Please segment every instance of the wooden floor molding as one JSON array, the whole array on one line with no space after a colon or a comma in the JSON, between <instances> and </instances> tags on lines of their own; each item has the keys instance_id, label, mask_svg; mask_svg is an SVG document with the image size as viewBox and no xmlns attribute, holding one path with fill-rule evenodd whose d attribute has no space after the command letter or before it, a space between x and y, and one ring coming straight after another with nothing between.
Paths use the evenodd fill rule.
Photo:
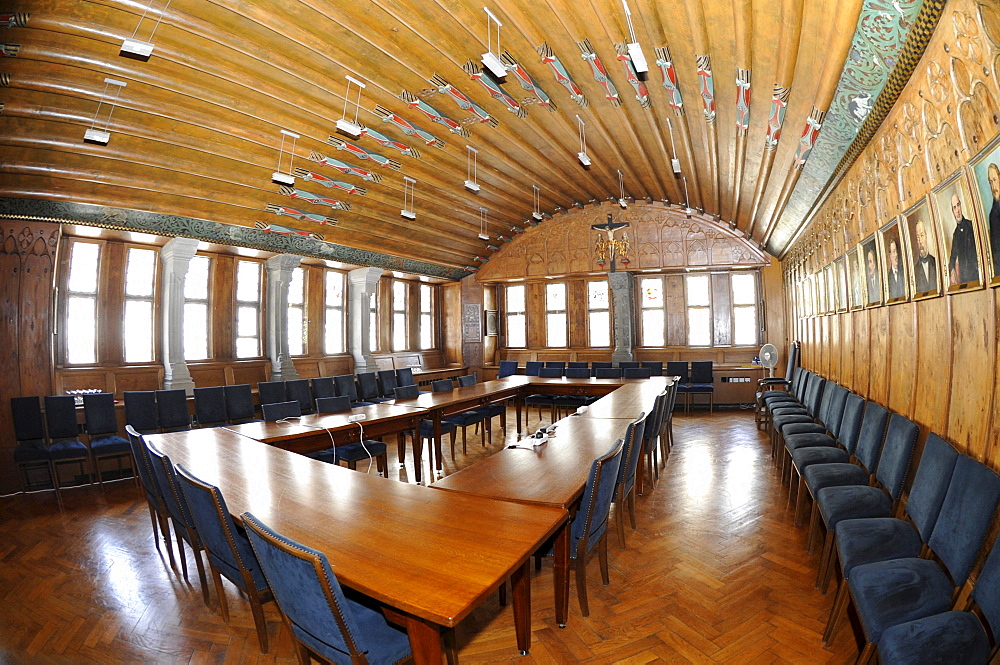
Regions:
<instances>
[{"instance_id":1,"label":"wooden floor molding","mask_svg":"<svg viewBox=\"0 0 1000 665\"><path fill-rule=\"evenodd\" d=\"M610 542L611 585L601 586L596 557L588 567L591 616L583 619L573 592L568 628L555 625L550 561L532 579L532 650L522 658L516 651L511 607L500 607L496 596L484 603L456 632L462 663L830 663L852 662L857 646L851 630L842 630L831 649L823 649L820 638L836 590L823 597L813 586L819 557L805 555L805 530L794 528L786 490L772 469L766 437L757 431L751 411L723 411L710 414L676 414L676 445L657 487L637 502L638 530L627 532L628 549L619 551L614 533ZM248 603L227 583L231 624L223 623L212 588L212 609L203 605L194 566L188 551L189 582L171 570L164 554L154 547L146 503L130 480L65 490L61 508L50 491L0 499L0 663L157 662L184 663L295 663L291 643L272 604L265 605L271 650L260 655ZM446 456L446 473L473 462L503 445L497 429L491 449L480 446L478 437L470 437L468 455ZM413 475L412 460L400 469L390 446L390 475L405 480Z\"/></svg>"}]
</instances>

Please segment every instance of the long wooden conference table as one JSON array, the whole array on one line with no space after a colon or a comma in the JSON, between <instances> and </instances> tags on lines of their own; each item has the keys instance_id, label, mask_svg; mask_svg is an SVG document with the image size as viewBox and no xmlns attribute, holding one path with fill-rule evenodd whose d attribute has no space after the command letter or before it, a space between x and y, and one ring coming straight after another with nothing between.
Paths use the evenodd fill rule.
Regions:
<instances>
[{"instance_id":1,"label":"long wooden conference table","mask_svg":"<svg viewBox=\"0 0 1000 665\"><path fill-rule=\"evenodd\" d=\"M407 629L417 663L441 663L442 641L454 645L453 629L507 579L511 580L517 648L526 655L530 646L530 556L552 539L557 623L565 626L568 614L569 513L583 492L591 462L623 437L628 422L649 408L667 380L544 379L516 376L440 393L426 393L415 399L356 408L352 412L367 415L361 426L348 420L349 413L302 417L297 423L255 423L147 436L151 443L194 475L220 487L235 518L248 510L280 533L326 553L341 583L382 603L388 617ZM606 394L585 413L560 420L548 442L537 448L509 447L428 487L383 479L295 454L357 440L362 426L367 439L413 429L421 419L432 418L439 429L441 418L473 406L510 398L543 391L572 394L589 389ZM414 443L414 463L420 469L419 441ZM440 461L440 438L435 446Z\"/></svg>"}]
</instances>

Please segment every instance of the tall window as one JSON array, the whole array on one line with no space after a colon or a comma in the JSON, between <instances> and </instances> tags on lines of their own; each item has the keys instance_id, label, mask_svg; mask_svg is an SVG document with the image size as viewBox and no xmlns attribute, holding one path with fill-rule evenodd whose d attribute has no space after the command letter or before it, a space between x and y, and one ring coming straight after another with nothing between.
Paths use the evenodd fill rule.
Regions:
<instances>
[{"instance_id":1,"label":"tall window","mask_svg":"<svg viewBox=\"0 0 1000 665\"><path fill-rule=\"evenodd\" d=\"M293 268L289 286L287 320L289 355L304 355L306 334L305 323L305 288L304 279L305 271L303 267Z\"/></svg>"},{"instance_id":2,"label":"tall window","mask_svg":"<svg viewBox=\"0 0 1000 665\"><path fill-rule=\"evenodd\" d=\"M511 347L526 347L526 320L525 285L506 286L505 298L506 312L506 346Z\"/></svg>"},{"instance_id":3,"label":"tall window","mask_svg":"<svg viewBox=\"0 0 1000 665\"><path fill-rule=\"evenodd\" d=\"M665 310L662 278L645 278L640 281L642 321L641 340L641 346L648 346L657 347L665 345Z\"/></svg>"},{"instance_id":4,"label":"tall window","mask_svg":"<svg viewBox=\"0 0 1000 665\"><path fill-rule=\"evenodd\" d=\"M128 248L125 278L125 302L123 328L124 332L124 360L128 363L153 362L154 318L153 310L156 267L156 251L150 249Z\"/></svg>"},{"instance_id":5,"label":"tall window","mask_svg":"<svg viewBox=\"0 0 1000 665\"><path fill-rule=\"evenodd\" d=\"M546 287L546 331L547 347L567 347L566 287L566 283L548 283Z\"/></svg>"},{"instance_id":6,"label":"tall window","mask_svg":"<svg viewBox=\"0 0 1000 665\"><path fill-rule=\"evenodd\" d=\"M419 288L420 300L419 339L419 346L421 350L424 350L433 348L434 342L433 309L432 308L433 288L429 285L421 284Z\"/></svg>"},{"instance_id":7,"label":"tall window","mask_svg":"<svg viewBox=\"0 0 1000 665\"><path fill-rule=\"evenodd\" d=\"M611 346L609 285L606 280L588 282L588 324L589 346L596 347Z\"/></svg>"},{"instance_id":8,"label":"tall window","mask_svg":"<svg viewBox=\"0 0 1000 665\"><path fill-rule=\"evenodd\" d=\"M377 304L378 306L377 288L370 296L369 305L369 323L370 351L377 351L379 348L379 336L378 332L379 328L378 311Z\"/></svg>"},{"instance_id":9,"label":"tall window","mask_svg":"<svg viewBox=\"0 0 1000 665\"><path fill-rule=\"evenodd\" d=\"M261 299L261 264L253 261L237 260L236 265L236 358L249 358L261 356L260 341Z\"/></svg>"},{"instance_id":10,"label":"tall window","mask_svg":"<svg viewBox=\"0 0 1000 665\"><path fill-rule=\"evenodd\" d=\"M395 281L392 282L392 327L393 351L401 351L407 348L406 310L407 292L407 282Z\"/></svg>"},{"instance_id":11,"label":"tall window","mask_svg":"<svg viewBox=\"0 0 1000 665\"><path fill-rule=\"evenodd\" d=\"M186 360L203 360L209 357L208 339L209 329L209 287L210 261L208 257L196 255L191 259L185 280L184 301L184 356Z\"/></svg>"},{"instance_id":12,"label":"tall window","mask_svg":"<svg viewBox=\"0 0 1000 665\"><path fill-rule=\"evenodd\" d=\"M686 300L688 319L688 345L693 346L712 346L710 278L708 275L687 275L686 280Z\"/></svg>"},{"instance_id":13,"label":"tall window","mask_svg":"<svg viewBox=\"0 0 1000 665\"><path fill-rule=\"evenodd\" d=\"M739 273L731 275L731 281L733 300L733 345L757 345L758 339L756 277L751 273Z\"/></svg>"},{"instance_id":14,"label":"tall window","mask_svg":"<svg viewBox=\"0 0 1000 665\"><path fill-rule=\"evenodd\" d=\"M343 273L333 270L326 270L325 306L326 310L325 323L325 354L336 354L345 352L344 333L344 285L345 277Z\"/></svg>"},{"instance_id":15,"label":"tall window","mask_svg":"<svg viewBox=\"0 0 1000 665\"><path fill-rule=\"evenodd\" d=\"M70 364L91 364L96 362L97 303L100 253L100 244L90 242L72 241L70 248L70 260L67 290L66 321L71 322L71 326L67 325L63 331L66 353L66 362Z\"/></svg>"}]
</instances>

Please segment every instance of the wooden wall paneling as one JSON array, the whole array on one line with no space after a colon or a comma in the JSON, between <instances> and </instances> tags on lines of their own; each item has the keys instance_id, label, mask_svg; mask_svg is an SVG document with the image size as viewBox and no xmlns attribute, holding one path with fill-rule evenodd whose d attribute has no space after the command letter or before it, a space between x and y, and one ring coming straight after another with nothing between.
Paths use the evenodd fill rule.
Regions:
<instances>
[{"instance_id":1,"label":"wooden wall paneling","mask_svg":"<svg viewBox=\"0 0 1000 665\"><path fill-rule=\"evenodd\" d=\"M828 315L820 317L819 321L817 341L818 349L818 372L828 379L832 379L830 363L831 355L830 327L831 321L834 317Z\"/></svg>"},{"instance_id":2,"label":"wooden wall paneling","mask_svg":"<svg viewBox=\"0 0 1000 665\"><path fill-rule=\"evenodd\" d=\"M383 277L378 283L376 320L371 323L377 326L377 338L378 344L377 349L372 349L373 352L389 353L392 349L391 323L392 319L392 297L391 280Z\"/></svg>"},{"instance_id":3,"label":"wooden wall paneling","mask_svg":"<svg viewBox=\"0 0 1000 665\"><path fill-rule=\"evenodd\" d=\"M229 364L227 368L227 385L236 385L249 384L253 386L262 381L268 381L271 373L270 360L254 360L252 361L240 361Z\"/></svg>"},{"instance_id":4,"label":"wooden wall paneling","mask_svg":"<svg viewBox=\"0 0 1000 665\"><path fill-rule=\"evenodd\" d=\"M711 296L712 300L714 344L718 346L732 345L732 293L729 274L711 274Z\"/></svg>"},{"instance_id":5,"label":"wooden wall paneling","mask_svg":"<svg viewBox=\"0 0 1000 665\"><path fill-rule=\"evenodd\" d=\"M888 337L889 347L887 355L889 359L887 367L888 373L888 397L887 406L893 411L912 418L912 400L915 385L917 354L917 347L914 311L911 306L905 304L888 307Z\"/></svg>"},{"instance_id":6,"label":"wooden wall paneling","mask_svg":"<svg viewBox=\"0 0 1000 665\"><path fill-rule=\"evenodd\" d=\"M406 311L405 315L406 323L406 349L419 349L420 301L419 282L403 282L406 286Z\"/></svg>"},{"instance_id":7,"label":"wooden wall paneling","mask_svg":"<svg viewBox=\"0 0 1000 665\"><path fill-rule=\"evenodd\" d=\"M483 285L475 281L475 277L471 275L461 280L461 292L462 310L465 311L466 307L474 307L478 318L479 338L466 340L463 335L462 346L462 353L458 362L469 367L471 371L479 371L484 364L483 345L485 330L485 323L483 319L484 301Z\"/></svg>"},{"instance_id":8,"label":"wooden wall paneling","mask_svg":"<svg viewBox=\"0 0 1000 665\"><path fill-rule=\"evenodd\" d=\"M497 353L502 338L499 336L484 336L483 349L483 360L484 366L496 366L500 363ZM483 285L484 307L486 311L495 311L499 312L499 296L498 291L501 286L494 284ZM503 329L502 322L498 321L498 328L501 336L503 333Z\"/></svg>"},{"instance_id":9,"label":"wooden wall paneling","mask_svg":"<svg viewBox=\"0 0 1000 665\"><path fill-rule=\"evenodd\" d=\"M210 310L213 359L234 359L236 355L235 350L235 340L236 336L235 325L236 320L235 281L236 261L235 257L223 255L213 255L212 298L212 306ZM320 333L313 334L311 325L307 333L307 340L311 340ZM321 302L319 310L312 309L313 304L310 300L307 312L323 311ZM306 284L307 300L312 289L312 282ZM310 272L307 266L305 273L308 278ZM221 385L213 383L207 385ZM311 350L307 347L307 353Z\"/></svg>"},{"instance_id":10,"label":"wooden wall paneling","mask_svg":"<svg viewBox=\"0 0 1000 665\"><path fill-rule=\"evenodd\" d=\"M951 329L952 337L950 347L940 347L941 359L946 358L950 348L950 362L952 369L948 435L959 450L982 461L985 450L985 437L989 427L988 420L995 381L994 368L995 349L994 342L994 323L992 317L984 316L984 312L993 312L992 290L980 290L951 297Z\"/></svg>"},{"instance_id":11,"label":"wooden wall paneling","mask_svg":"<svg viewBox=\"0 0 1000 665\"><path fill-rule=\"evenodd\" d=\"M992 402L990 422L984 450L984 458L991 467L996 468L1000 459L1000 401L996 396L996 387L994 386L991 397ZM1000 314L1000 291L994 289L990 292L993 306L993 341L992 345L994 349L1000 347L1000 327L996 323ZM994 367L993 377L1000 376L1000 367ZM1000 365L1000 353L996 353L994 361Z\"/></svg>"},{"instance_id":12,"label":"wooden wall paneling","mask_svg":"<svg viewBox=\"0 0 1000 665\"><path fill-rule=\"evenodd\" d=\"M578 278L568 280L567 291L568 341L570 348L585 348L589 345L588 334L588 285L586 280Z\"/></svg>"},{"instance_id":13,"label":"wooden wall paneling","mask_svg":"<svg viewBox=\"0 0 1000 665\"><path fill-rule=\"evenodd\" d=\"M834 349L835 354L839 349L840 355L838 360L839 366L839 380L841 384L849 389L854 390L856 372L863 372L865 368L857 368L855 359L852 352L855 320L853 313L849 312L840 315L840 338L838 348Z\"/></svg>"},{"instance_id":14,"label":"wooden wall paneling","mask_svg":"<svg viewBox=\"0 0 1000 665\"><path fill-rule=\"evenodd\" d=\"M853 326L854 331L853 342L853 363L858 370L855 375L854 391L869 400L871 393L871 383L872 375L870 365L872 339L871 334L871 310L859 310L852 313L854 319Z\"/></svg>"},{"instance_id":15,"label":"wooden wall paneling","mask_svg":"<svg viewBox=\"0 0 1000 665\"><path fill-rule=\"evenodd\" d=\"M665 276L664 285L664 302L666 310L666 345L671 346L683 346L687 344L687 320L684 275L670 274Z\"/></svg>"},{"instance_id":16,"label":"wooden wall paneling","mask_svg":"<svg viewBox=\"0 0 1000 665\"><path fill-rule=\"evenodd\" d=\"M97 356L98 362L116 365L124 365L124 344L122 322L124 318L124 291L127 251L126 245L120 242L104 242L101 249L102 259L100 265L98 308L98 345Z\"/></svg>"},{"instance_id":17,"label":"wooden wall paneling","mask_svg":"<svg viewBox=\"0 0 1000 665\"><path fill-rule=\"evenodd\" d=\"M13 450L16 446L13 430L12 416L9 404L10 398L22 395L20 381L19 331L21 323L19 294L22 274L19 244L17 240L20 226L15 231L15 223L4 221L0 226L2 237L0 241L0 339L5 340L0 346L0 372L6 379L0 382L0 494L13 493L19 486L16 469L13 460Z\"/></svg>"},{"instance_id":18,"label":"wooden wall paneling","mask_svg":"<svg viewBox=\"0 0 1000 665\"><path fill-rule=\"evenodd\" d=\"M188 369L193 381L197 387L208 387L222 385L226 385L226 377L224 364L219 363L205 364L194 364L188 363ZM297 369L299 364L295 363Z\"/></svg>"},{"instance_id":19,"label":"wooden wall paneling","mask_svg":"<svg viewBox=\"0 0 1000 665\"><path fill-rule=\"evenodd\" d=\"M457 363L461 361L462 353L462 318L461 314L462 294L462 286L457 283L448 283L441 286L440 309L443 323L441 340L448 363Z\"/></svg>"},{"instance_id":20,"label":"wooden wall paneling","mask_svg":"<svg viewBox=\"0 0 1000 665\"><path fill-rule=\"evenodd\" d=\"M915 381L914 420L940 436L951 439L948 426L950 397L952 386L952 344L950 316L950 304L952 299L943 297L920 301L913 304L916 320L916 349L917 359Z\"/></svg>"},{"instance_id":21,"label":"wooden wall paneling","mask_svg":"<svg viewBox=\"0 0 1000 665\"><path fill-rule=\"evenodd\" d=\"M762 322L763 332L761 344L770 343L777 347L781 358L775 370L775 376L784 376L788 350L793 337L788 334L793 328L789 325L794 319L786 316L786 311L790 311L787 307L791 300L785 297L785 290L782 280L782 268L779 262L772 260L769 265L761 270L760 279L761 299L763 306L760 316L764 317ZM789 290L790 296L793 292Z\"/></svg>"},{"instance_id":22,"label":"wooden wall paneling","mask_svg":"<svg viewBox=\"0 0 1000 665\"><path fill-rule=\"evenodd\" d=\"M546 344L545 295L545 284L540 282L528 282L525 289L526 294L527 343L529 348L544 348Z\"/></svg>"},{"instance_id":23,"label":"wooden wall paneling","mask_svg":"<svg viewBox=\"0 0 1000 665\"><path fill-rule=\"evenodd\" d=\"M20 321L17 332L20 379L20 389L24 395L51 395L53 367L51 339L54 321L54 272L56 252L61 229L58 224L31 222L23 224L18 232L18 242L21 254L21 276L18 297L18 314Z\"/></svg>"},{"instance_id":24,"label":"wooden wall paneling","mask_svg":"<svg viewBox=\"0 0 1000 665\"><path fill-rule=\"evenodd\" d=\"M887 405L888 390L887 373L888 360L887 355L890 351L890 342L888 336L888 307L870 309L870 335L871 353L868 365L870 367L869 398L883 405Z\"/></svg>"}]
</instances>

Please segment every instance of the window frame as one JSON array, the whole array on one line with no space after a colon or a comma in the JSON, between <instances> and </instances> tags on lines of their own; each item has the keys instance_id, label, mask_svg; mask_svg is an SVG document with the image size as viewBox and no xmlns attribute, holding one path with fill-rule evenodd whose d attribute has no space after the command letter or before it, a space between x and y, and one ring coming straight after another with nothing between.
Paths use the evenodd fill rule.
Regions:
<instances>
[{"instance_id":1,"label":"window frame","mask_svg":"<svg viewBox=\"0 0 1000 665\"><path fill-rule=\"evenodd\" d=\"M569 348L569 319L568 315L569 297L569 290L567 281L554 280L545 282L545 299L544 303L545 323L545 342L544 346L547 348ZM559 315L561 314L564 320L563 331L564 344L552 344L551 336L552 332L550 320L553 315ZM549 288L556 286L561 286L563 290L563 309L554 309L550 308L549 299Z\"/></svg>"},{"instance_id":2,"label":"window frame","mask_svg":"<svg viewBox=\"0 0 1000 665\"><path fill-rule=\"evenodd\" d=\"M324 290L323 297L324 310L323 329L324 336L323 345L323 354L329 356L343 354L348 352L347 326L348 282L347 274L343 271L327 267L324 272L323 286ZM340 351L331 351L328 345L330 330L330 311L340 311L340 329L339 333L340 345ZM341 302L339 306L333 306L329 304L329 277L332 273L339 276L341 281Z\"/></svg>"},{"instance_id":3,"label":"window frame","mask_svg":"<svg viewBox=\"0 0 1000 665\"><path fill-rule=\"evenodd\" d=\"M589 279L585 281L586 299L587 345L590 348L610 348L614 346L614 329L612 317L612 309L611 302L612 296L610 284L610 280L606 278L599 279ZM593 315L596 313L606 313L608 320L608 344L595 345L593 338ZM607 308L592 309L590 302L590 288L593 283L603 283L607 291Z\"/></svg>"},{"instance_id":4,"label":"window frame","mask_svg":"<svg viewBox=\"0 0 1000 665\"><path fill-rule=\"evenodd\" d=\"M69 237L63 247L62 273L59 282L62 291L58 296L58 319L59 325L57 331L63 337L59 342L59 356L60 364L67 367L83 367L94 366L100 363L101 337L100 331L101 305L105 295L104 287L106 282L102 274L105 270L104 258L108 243L100 239ZM79 362L70 362L69 336L70 299L74 297L85 297L94 301L94 321L93 334L94 340L93 361ZM96 284L94 293L70 291L73 247L77 243L93 245L98 248Z\"/></svg>"},{"instance_id":5,"label":"window frame","mask_svg":"<svg viewBox=\"0 0 1000 665\"><path fill-rule=\"evenodd\" d=\"M529 348L527 335L528 327L527 300L527 283L519 282L521 283L503 284L504 324L504 344L505 348L511 348L524 349ZM510 344L510 324L512 316L519 316L523 321L523 332L524 346L514 346ZM522 292L522 309L518 310L511 310L509 294L510 290L515 288L520 288Z\"/></svg>"},{"instance_id":6,"label":"window frame","mask_svg":"<svg viewBox=\"0 0 1000 665\"><path fill-rule=\"evenodd\" d=\"M289 353L290 357L304 357L309 355L308 334L308 291L309 273L306 266L300 265L291 269L291 275L300 274L302 283L302 303L292 303L290 289L293 277L289 277L289 290L286 305L285 320L286 334L288 335ZM292 309L301 311L301 329L297 332L302 338L302 344L301 353L293 353L291 349L291 342L292 336L291 323L288 316Z\"/></svg>"},{"instance_id":7,"label":"window frame","mask_svg":"<svg viewBox=\"0 0 1000 665\"><path fill-rule=\"evenodd\" d=\"M213 352L213 331L212 300L216 262L214 254L195 253L191 261L198 257L205 258L208 262L206 292L205 300L187 297L187 286L190 275L190 263L188 270L185 274L185 290L183 294L184 328L183 338L184 342L184 361L187 363L211 361L214 357ZM206 354L204 358L188 358L187 333L189 320L187 308L188 304L204 302L206 309Z\"/></svg>"},{"instance_id":8,"label":"window frame","mask_svg":"<svg viewBox=\"0 0 1000 665\"><path fill-rule=\"evenodd\" d=\"M234 320L232 338L234 358L240 361L264 357L264 291L266 280L264 262L248 258L237 257L234 262L233 273L234 277L233 290ZM250 337L240 336L238 322L240 308L252 306L256 310L257 332L255 337L257 350L256 354L252 356L239 356L239 341ZM258 279L257 299L252 302L239 299L239 267L244 263L257 265Z\"/></svg>"},{"instance_id":9,"label":"window frame","mask_svg":"<svg viewBox=\"0 0 1000 665\"><path fill-rule=\"evenodd\" d=\"M155 245L124 243L125 267L123 272L122 293L123 302L122 309L122 362L126 365L139 365L154 364L158 362L159 356L158 349L160 340L159 325L160 284L161 278L160 247ZM126 351L126 341L129 336L125 329L126 315L129 301L136 302L149 302L151 306L150 327L150 338L151 359L147 361L128 361ZM143 251L152 251L154 258L153 263L152 294L148 296L130 296L127 291L128 285L128 267L130 252L134 250Z\"/></svg>"},{"instance_id":10,"label":"window frame","mask_svg":"<svg viewBox=\"0 0 1000 665\"><path fill-rule=\"evenodd\" d=\"M418 350L423 351L434 350L437 346L437 328L436 321L437 289L431 284L420 282L418 288L419 307L417 313L417 344ZM429 343L425 348L424 343L425 324L429 329L428 337ZM424 311L425 299L425 293L427 302L427 312Z\"/></svg>"}]
</instances>

